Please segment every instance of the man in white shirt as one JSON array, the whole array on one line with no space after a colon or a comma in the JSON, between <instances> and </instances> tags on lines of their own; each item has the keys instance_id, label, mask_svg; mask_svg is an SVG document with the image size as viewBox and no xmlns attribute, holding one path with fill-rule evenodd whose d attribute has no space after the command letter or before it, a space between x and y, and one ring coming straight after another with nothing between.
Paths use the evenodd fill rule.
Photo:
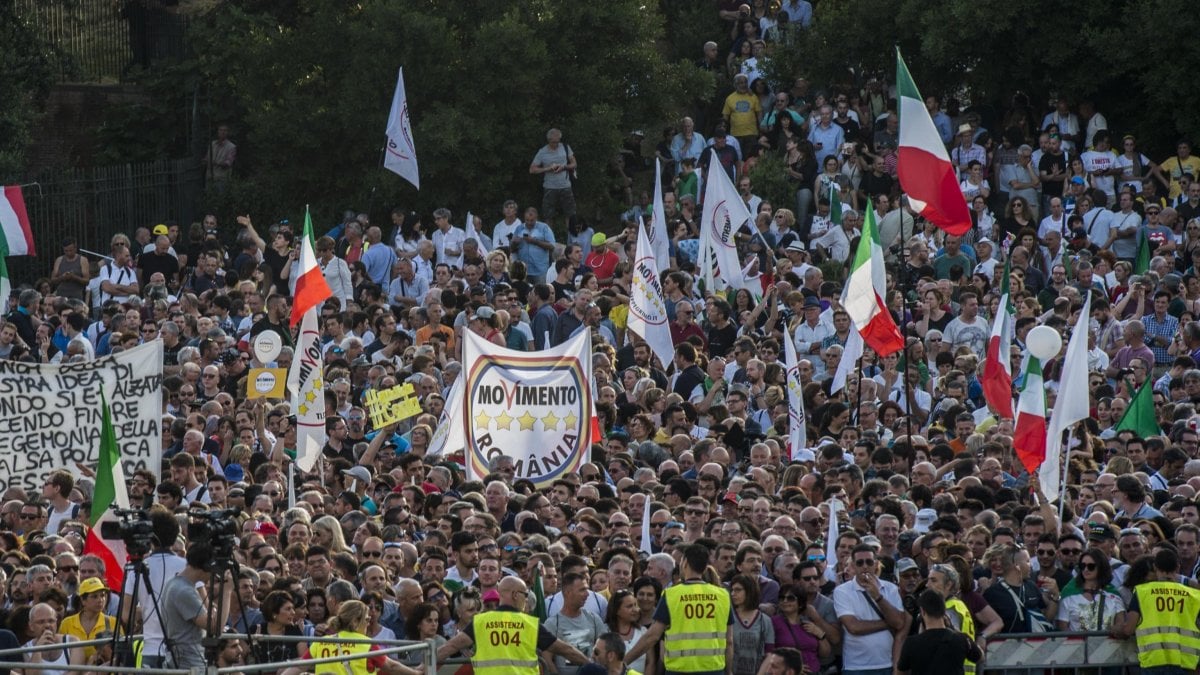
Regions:
<instances>
[{"instance_id":1,"label":"man in white shirt","mask_svg":"<svg viewBox=\"0 0 1200 675\"><path fill-rule=\"evenodd\" d=\"M853 549L852 558L854 578L836 587L833 593L833 602L839 621L845 629L843 640L843 673L867 673L884 672L891 669L902 641L895 640L893 634L906 635L912 619L903 608L898 588L892 583L879 579L879 564L873 547L868 544L860 544Z\"/></svg>"},{"instance_id":2,"label":"man in white shirt","mask_svg":"<svg viewBox=\"0 0 1200 675\"><path fill-rule=\"evenodd\" d=\"M164 635L157 599L168 581L177 576L184 570L186 563L184 559L172 553L171 549L179 535L179 525L172 513L162 510L154 510L150 515L156 546L153 552L145 558L150 588L135 575L125 575L123 592L125 596L120 621L124 624L135 607L139 609L142 622L143 648L142 665L147 668L159 668L170 654L169 649L165 644ZM136 586L137 595L132 594Z\"/></svg>"},{"instance_id":3,"label":"man in white shirt","mask_svg":"<svg viewBox=\"0 0 1200 675\"><path fill-rule=\"evenodd\" d=\"M139 293L139 286L135 270L130 265L130 255L128 246L118 243L112 248L113 260L101 266L99 274L102 302L113 300L119 303L124 303L130 297Z\"/></svg>"},{"instance_id":4,"label":"man in white shirt","mask_svg":"<svg viewBox=\"0 0 1200 675\"><path fill-rule=\"evenodd\" d=\"M495 224L492 235L492 241L493 247L508 247L513 233L521 224L518 214L518 205L516 201L512 200L507 200L503 206L503 211L504 215L503 219Z\"/></svg>"},{"instance_id":5,"label":"man in white shirt","mask_svg":"<svg viewBox=\"0 0 1200 675\"><path fill-rule=\"evenodd\" d=\"M443 207L434 211L434 217L436 228L431 238L435 248L437 262L449 265L454 269L462 269L462 250L466 235L464 230L451 225L451 212Z\"/></svg>"},{"instance_id":6,"label":"man in white shirt","mask_svg":"<svg viewBox=\"0 0 1200 675\"><path fill-rule=\"evenodd\" d=\"M1042 220L1039 225L1037 234L1038 238L1044 240L1047 234L1052 231L1057 232L1061 235L1065 232L1067 227L1066 216L1063 206L1063 200L1059 197L1052 197L1049 202L1049 213Z\"/></svg>"},{"instance_id":7,"label":"man in white shirt","mask_svg":"<svg viewBox=\"0 0 1200 675\"><path fill-rule=\"evenodd\" d=\"M1084 230L1090 243L1100 249L1106 249L1109 245L1113 213L1102 206L1095 206L1090 195L1085 194L1077 200L1075 213L1080 216Z\"/></svg>"}]
</instances>

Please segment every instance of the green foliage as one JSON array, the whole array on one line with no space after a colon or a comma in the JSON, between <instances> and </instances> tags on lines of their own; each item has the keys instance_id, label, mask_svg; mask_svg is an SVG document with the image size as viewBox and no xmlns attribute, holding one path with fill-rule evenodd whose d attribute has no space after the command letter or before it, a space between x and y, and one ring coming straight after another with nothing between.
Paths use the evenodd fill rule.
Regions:
<instances>
[{"instance_id":1,"label":"green foliage","mask_svg":"<svg viewBox=\"0 0 1200 675\"><path fill-rule=\"evenodd\" d=\"M38 111L38 106L49 91L61 55L50 45L30 31L16 14L12 2L0 2L0 108L0 178L20 176L24 168L26 148L31 139L30 130Z\"/></svg>"},{"instance_id":2,"label":"green foliage","mask_svg":"<svg viewBox=\"0 0 1200 675\"><path fill-rule=\"evenodd\" d=\"M451 203L464 212L493 213L506 197L540 204L540 181L527 170L550 127L560 128L580 163L577 197L582 204L600 204L605 198L605 168L630 129L657 125L712 88L711 78L688 62L665 60L657 43L664 39L663 16L632 0L585 4L564 0L498 3L366 0L356 4L295 1L265 9L253 3L223 3L194 25L190 39L196 58L190 65L207 85L208 114L213 120L230 121L239 150L236 182L224 199L246 198L228 207L259 212L268 217L296 214L306 201L316 210L401 204L421 211ZM422 183L419 193L397 176L381 168L381 150L397 69L403 65Z\"/></svg>"},{"instance_id":3,"label":"green foliage","mask_svg":"<svg viewBox=\"0 0 1200 675\"><path fill-rule=\"evenodd\" d=\"M1016 91L1025 91L1034 107L1041 110L1054 94L1065 94L1075 102L1089 97L1119 133L1136 132L1146 153L1159 160L1170 154L1178 134L1200 138L1200 118L1193 113L1200 105L1200 89L1190 86L1192 65L1200 55L1191 22L1180 20L1195 12L1184 0L1148 0L1144 2L1101 0L1068 6L1036 0L1011 0L1001 3L911 0L858 0L847 3L821 3L810 30L799 33L796 48L775 53L770 71L773 81L790 82L792 77L805 76L819 88L860 86L865 75L881 74L888 83L894 81L894 46L899 45L923 95L955 96L997 117Z\"/></svg>"},{"instance_id":4,"label":"green foliage","mask_svg":"<svg viewBox=\"0 0 1200 675\"><path fill-rule=\"evenodd\" d=\"M780 153L774 152L763 154L751 169L749 175L756 194L766 201L770 202L775 208L782 208L795 209L795 188L789 182L783 157Z\"/></svg>"}]
</instances>

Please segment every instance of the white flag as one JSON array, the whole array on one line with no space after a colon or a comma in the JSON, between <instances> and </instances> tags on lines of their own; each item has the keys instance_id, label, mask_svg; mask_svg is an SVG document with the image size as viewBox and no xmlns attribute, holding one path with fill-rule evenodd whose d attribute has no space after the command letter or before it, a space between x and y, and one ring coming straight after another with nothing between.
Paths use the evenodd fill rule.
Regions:
<instances>
[{"instance_id":1,"label":"white flag","mask_svg":"<svg viewBox=\"0 0 1200 675\"><path fill-rule=\"evenodd\" d=\"M1061 464L1065 463L1062 445L1062 433L1090 415L1088 391L1089 368L1088 363L1088 335L1090 320L1090 292L1086 298L1068 344L1062 368L1055 405L1047 428L1046 447L1046 457L1039 469L1038 474L1043 493L1049 501L1059 497L1061 475ZM1069 457L1069 446L1064 450Z\"/></svg>"},{"instance_id":2,"label":"white flag","mask_svg":"<svg viewBox=\"0 0 1200 675\"><path fill-rule=\"evenodd\" d=\"M826 560L825 577L829 582L840 583L838 576L839 566L836 550L836 546L839 535L839 525L837 515L843 508L841 502L836 499L829 499L829 521L826 540Z\"/></svg>"},{"instance_id":3,"label":"white flag","mask_svg":"<svg viewBox=\"0 0 1200 675\"><path fill-rule=\"evenodd\" d=\"M674 349L663 292L659 275L658 262L654 254L645 227L638 227L638 233L629 305L628 326L630 330L643 338L658 357L664 370L673 362Z\"/></svg>"},{"instance_id":4,"label":"white flag","mask_svg":"<svg viewBox=\"0 0 1200 675\"><path fill-rule=\"evenodd\" d=\"M384 159L384 167L403 177L419 189L418 165L412 136L412 132L403 76L403 72L401 67L386 130L387 142Z\"/></svg>"},{"instance_id":5,"label":"white flag","mask_svg":"<svg viewBox=\"0 0 1200 675\"><path fill-rule=\"evenodd\" d=\"M847 376L857 368L857 362L863 356L864 344L862 337L852 320L843 353L831 385L831 396L844 388ZM886 398L891 392L881 392L881 398Z\"/></svg>"},{"instance_id":6,"label":"white flag","mask_svg":"<svg viewBox=\"0 0 1200 675\"><path fill-rule=\"evenodd\" d=\"M427 450L427 456L434 457L440 457L454 452L464 447L465 443L465 436L462 423L452 423L452 420L461 420L462 414L462 408L465 392L462 385L464 377L461 373L455 380L447 394L442 413Z\"/></svg>"},{"instance_id":7,"label":"white flag","mask_svg":"<svg viewBox=\"0 0 1200 675\"><path fill-rule=\"evenodd\" d=\"M467 239L473 239L477 241L479 248L480 254L486 256L489 252L489 247L484 238L475 227L473 214L468 211L465 231Z\"/></svg>"},{"instance_id":8,"label":"white flag","mask_svg":"<svg viewBox=\"0 0 1200 675\"><path fill-rule=\"evenodd\" d=\"M785 347L786 382L788 394L789 422L789 437L791 448L791 456L794 461L799 452L807 447L806 422L802 386L798 369L798 361L793 332L785 331L784 341Z\"/></svg>"},{"instance_id":9,"label":"white flag","mask_svg":"<svg viewBox=\"0 0 1200 675\"><path fill-rule=\"evenodd\" d=\"M660 160L656 156L655 165L655 185L652 204L653 216L648 234L649 240L655 257L660 263L661 268L669 267L669 235L663 203L662 172Z\"/></svg>"},{"instance_id":10,"label":"white flag","mask_svg":"<svg viewBox=\"0 0 1200 675\"><path fill-rule=\"evenodd\" d=\"M653 554L650 523L651 519L651 509L652 495L647 494L645 500L643 516L641 523L641 538L639 550L649 555Z\"/></svg>"},{"instance_id":11,"label":"white flag","mask_svg":"<svg viewBox=\"0 0 1200 675\"><path fill-rule=\"evenodd\" d=\"M319 457L326 441L324 385L318 314L318 307L314 305L302 314L295 353L288 378L288 386L293 395L291 409L296 418L297 432L296 463L303 472L310 472Z\"/></svg>"},{"instance_id":12,"label":"white flag","mask_svg":"<svg viewBox=\"0 0 1200 675\"><path fill-rule=\"evenodd\" d=\"M718 166L714 166L712 171L708 173L702 213L699 251L700 265L707 290L717 292L731 286L738 288L746 287L744 278L741 274L742 266L738 255L735 236L753 217L726 173Z\"/></svg>"}]
</instances>

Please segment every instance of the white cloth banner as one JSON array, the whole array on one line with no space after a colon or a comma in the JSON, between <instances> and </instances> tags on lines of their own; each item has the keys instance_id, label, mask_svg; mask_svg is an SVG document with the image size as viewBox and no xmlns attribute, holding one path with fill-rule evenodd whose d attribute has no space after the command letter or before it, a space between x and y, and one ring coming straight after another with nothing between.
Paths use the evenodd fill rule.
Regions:
<instances>
[{"instance_id":1,"label":"white cloth banner","mask_svg":"<svg viewBox=\"0 0 1200 675\"><path fill-rule=\"evenodd\" d=\"M846 343L844 347L843 354L834 375L831 385L831 394L835 394L844 388L848 374L855 371L858 366L858 361L864 354L864 342L855 324L851 321ZM881 399L886 397L891 392L881 392Z\"/></svg>"},{"instance_id":2,"label":"white cloth banner","mask_svg":"<svg viewBox=\"0 0 1200 675\"><path fill-rule=\"evenodd\" d=\"M463 358L465 396L459 421L465 427L468 480L479 480L489 473L489 460L500 455L513 457L516 468L514 479L529 479L540 489L575 471L591 456L593 403L591 390L592 368L590 331L581 331L558 347L532 352L515 351L493 344L469 330L464 332Z\"/></svg>"},{"instance_id":3,"label":"white cloth banner","mask_svg":"<svg viewBox=\"0 0 1200 675\"><path fill-rule=\"evenodd\" d=\"M288 386L293 395L291 409L297 420L296 462L302 472L310 472L318 459L327 440L324 397L323 364L320 341L321 334L318 325L318 306L312 306L302 316L295 354L288 379Z\"/></svg>"},{"instance_id":4,"label":"white cloth banner","mask_svg":"<svg viewBox=\"0 0 1200 675\"><path fill-rule=\"evenodd\" d=\"M432 437L427 452L428 456L444 456L455 452L463 448L465 444L463 425L451 421L461 419L463 399L463 386L464 376L460 374L455 380L448 393L438 425Z\"/></svg>"},{"instance_id":5,"label":"white cloth banner","mask_svg":"<svg viewBox=\"0 0 1200 675\"><path fill-rule=\"evenodd\" d=\"M658 261L650 243L646 229L639 226L631 287L628 320L629 329L644 339L661 362L661 367L665 372L673 361L674 349L659 273Z\"/></svg>"},{"instance_id":6,"label":"white cloth banner","mask_svg":"<svg viewBox=\"0 0 1200 675\"><path fill-rule=\"evenodd\" d=\"M158 475L161 469L163 345L160 339L122 352L85 363L37 364L0 359L0 491L17 486L37 496L50 473L59 469L76 470L75 462L94 467L98 464L102 420L101 387L107 397L125 475L131 475L135 469L147 469Z\"/></svg>"},{"instance_id":7,"label":"white cloth banner","mask_svg":"<svg viewBox=\"0 0 1200 675\"><path fill-rule=\"evenodd\" d=\"M474 217L472 213L468 211L467 215L465 231L467 239L474 239L478 244L480 254L486 256L490 250L488 244L475 226L474 221Z\"/></svg>"},{"instance_id":8,"label":"white cloth banner","mask_svg":"<svg viewBox=\"0 0 1200 675\"><path fill-rule=\"evenodd\" d=\"M655 257L663 267L669 267L669 234L663 202L662 172L661 161L656 156L655 165L656 172L652 206L652 218L648 235L651 246Z\"/></svg>"},{"instance_id":9,"label":"white cloth banner","mask_svg":"<svg viewBox=\"0 0 1200 675\"><path fill-rule=\"evenodd\" d=\"M413 140L402 67L399 71L397 83L386 129L387 141L384 158L384 167L403 177L419 189L418 164Z\"/></svg>"},{"instance_id":10,"label":"white cloth banner","mask_svg":"<svg viewBox=\"0 0 1200 675\"><path fill-rule=\"evenodd\" d=\"M1062 443L1063 432L1073 427L1076 423L1090 417L1089 397L1078 392L1087 391L1089 374L1088 361L1088 335L1091 299L1089 293L1086 298L1069 341L1063 362L1059 388L1054 409L1048 424L1046 446L1046 457L1039 469L1039 480L1044 496L1052 501L1060 496L1060 485L1063 475L1062 469L1068 462L1070 447L1064 449Z\"/></svg>"},{"instance_id":11,"label":"white cloth banner","mask_svg":"<svg viewBox=\"0 0 1200 675\"><path fill-rule=\"evenodd\" d=\"M798 369L798 359L795 344L795 335L790 331L786 331L784 337L785 353L786 382L788 397L790 456L795 461L799 452L807 447L806 420L803 397L803 389Z\"/></svg>"},{"instance_id":12,"label":"white cloth banner","mask_svg":"<svg viewBox=\"0 0 1200 675\"><path fill-rule=\"evenodd\" d=\"M717 166L708 173L702 213L699 249L700 266L707 289L711 291L720 291L730 286L737 288L748 287L741 272L743 268L738 255L735 236L752 218L746 205L725 172Z\"/></svg>"}]
</instances>

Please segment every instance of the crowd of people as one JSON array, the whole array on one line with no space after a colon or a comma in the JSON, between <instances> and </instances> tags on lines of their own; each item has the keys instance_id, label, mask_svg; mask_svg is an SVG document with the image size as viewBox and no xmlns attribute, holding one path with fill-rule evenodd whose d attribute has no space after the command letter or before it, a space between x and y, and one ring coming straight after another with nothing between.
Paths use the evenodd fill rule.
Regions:
<instances>
[{"instance_id":1,"label":"crowd of people","mask_svg":"<svg viewBox=\"0 0 1200 675\"><path fill-rule=\"evenodd\" d=\"M202 628L230 631L210 657L219 665L290 661L290 672L332 672L302 661L350 651L383 672L416 673L423 655L369 655L370 645L339 650L330 637L435 640L439 658L467 657L478 672L641 673L971 673L989 640L1008 633L1087 631L1137 639L1144 673L1193 672L1200 647L1200 412L1200 163L1186 140L1162 163L1150 160L1086 100L1041 111L1019 94L997 119L931 95L926 103L971 205L973 229L954 237L912 215L896 181L898 122L895 100L882 77L851 87L815 88L805 79L770 82L765 62L813 19L809 2L720 1L718 17L727 32L705 45L700 65L716 75L719 94L667 129L655 149L665 188L662 214L629 187L655 181L647 142L634 134L617 164L630 210L601 224L578 215L573 187L578 158L554 128L529 165L545 189L541 205L499 204L496 223L478 215L461 228L449 207L425 215L396 207L385 224L353 211L317 233L315 255L334 295L320 307L328 442L315 472L288 478L297 442L289 401L247 398L246 378L252 366L290 367L294 334L288 323L302 230L289 221L163 223L112 237L106 260L88 260L69 239L47 279L21 280L0 332L0 358L45 363L85 362L160 339L164 348L162 469L127 476L131 502L147 507L156 547L147 558L151 588L108 589L103 558L84 554L95 480L57 470L38 494L10 487L0 508L0 589L9 632L0 631L0 648L96 639L133 625L143 636L139 665L203 666ZM453 383L463 372L462 343L466 330L514 350L541 350L586 330L592 334L594 387L601 432L581 470L539 487L518 473L513 453L494 457L483 478L466 476L463 448L435 447L434 438ZM1014 421L991 414L982 395L983 360L1005 273L1016 320L1011 365L1019 377L1027 332L1042 324L1066 333L1091 293L1087 393L1093 415L1071 431L1065 495L1054 501L1014 455ZM907 339L903 351L878 358L869 348L840 389L831 385L853 324L839 300L867 208L889 233L886 305ZM722 293L704 287L698 260L703 174L726 170L754 218L737 235L741 260L759 257L761 289ZM638 218L667 222L670 258L659 262L675 357L663 364L627 323ZM236 509L238 571L221 583L210 577L208 543L188 541L186 523L194 509ZM373 429L364 396L412 382L423 412L408 421ZM784 356L787 339L795 345L810 447L791 447ZM783 158L792 189L785 204L756 196L751 169L766 157ZM1158 428L1146 435L1120 424L1132 397L1150 379ZM106 667L114 659L111 647L31 652L30 660ZM271 329L285 344L273 363L258 363L250 342ZM1058 357L1043 365L1049 405L1058 394Z\"/></svg>"}]
</instances>

